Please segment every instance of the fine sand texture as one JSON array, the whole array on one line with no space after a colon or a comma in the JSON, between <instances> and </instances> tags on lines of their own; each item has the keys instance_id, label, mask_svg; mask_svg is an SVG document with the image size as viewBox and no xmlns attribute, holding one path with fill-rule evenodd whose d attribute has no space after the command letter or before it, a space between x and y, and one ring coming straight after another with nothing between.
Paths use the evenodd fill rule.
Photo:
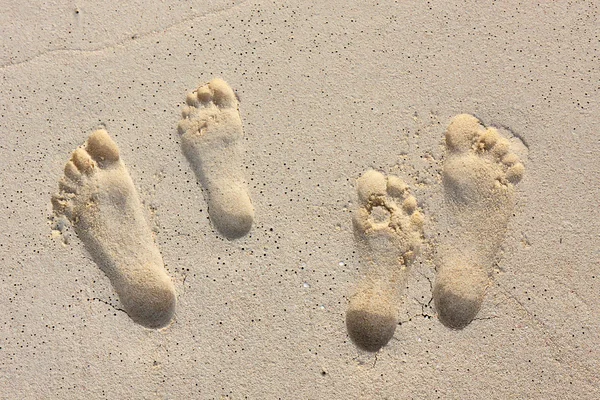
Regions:
<instances>
[{"instance_id":1,"label":"fine sand texture","mask_svg":"<svg viewBox=\"0 0 600 400\"><path fill-rule=\"evenodd\" d=\"M597 2L482 2L416 1L338 2L148 1L143 3L124 0L114 7L92 2L6 3L0 16L0 161L0 310L0 399L599 399L600 287L600 92Z\"/></svg>"}]
</instances>

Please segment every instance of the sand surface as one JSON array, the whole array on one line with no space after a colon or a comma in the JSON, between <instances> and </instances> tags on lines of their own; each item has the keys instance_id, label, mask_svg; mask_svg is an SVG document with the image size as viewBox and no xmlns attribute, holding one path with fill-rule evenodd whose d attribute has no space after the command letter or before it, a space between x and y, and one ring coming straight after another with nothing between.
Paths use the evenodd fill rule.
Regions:
<instances>
[{"instance_id":1,"label":"sand surface","mask_svg":"<svg viewBox=\"0 0 600 400\"><path fill-rule=\"evenodd\" d=\"M402 398L507 399L525 398L592 399L600 398L600 302L600 87L600 12L594 3L477 2L477 6L447 2L280 2L121 2L112 6L60 1L51 3L6 4L0 16L0 204L0 311L0 399L82 398L179 399L398 399ZM51 200L71 153L97 128L104 127L118 145L178 298L173 324L159 331L142 327L127 316L108 277L99 268L73 229L53 233ZM527 172L516 188L516 205L494 265L493 282L475 319L462 330L450 330L439 321L431 298L439 244L454 233L445 206L441 173L445 155L444 132L453 116L468 112L514 141ZM402 178L410 187L425 217L423 249L408 273L399 320L393 338L376 353L361 351L349 338L345 323L349 298L366 273L360 263L351 220L358 203L355 181L369 168ZM227 240L211 224L203 191L183 152L177 127L188 91L216 77L224 78L238 94L244 134L244 166L255 215L251 231L241 239Z\"/></svg>"}]
</instances>

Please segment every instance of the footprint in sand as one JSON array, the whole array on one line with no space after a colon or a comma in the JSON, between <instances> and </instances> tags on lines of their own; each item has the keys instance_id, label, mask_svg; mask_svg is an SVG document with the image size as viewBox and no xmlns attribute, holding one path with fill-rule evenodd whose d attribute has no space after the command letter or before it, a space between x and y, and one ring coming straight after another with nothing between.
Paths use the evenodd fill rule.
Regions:
<instances>
[{"instance_id":1,"label":"footprint in sand","mask_svg":"<svg viewBox=\"0 0 600 400\"><path fill-rule=\"evenodd\" d=\"M450 233L440 248L442 260L437 268L433 297L439 320L449 328L461 329L468 325L478 313L490 280L494 262L505 235L506 228L514 206L515 186L521 179L525 169L517 156L510 151L510 142L499 134L496 129L484 127L476 117L463 114L452 118L445 135L447 151L442 174Z\"/></svg>"},{"instance_id":2,"label":"footprint in sand","mask_svg":"<svg viewBox=\"0 0 600 400\"><path fill-rule=\"evenodd\" d=\"M408 270L418 251L422 240L423 217L418 208L416 199L409 194L408 187L402 180L394 176L386 177L378 171L368 170L357 182L357 189L360 206L353 218L355 238L359 251L361 266L366 274L357 291L350 299L346 317L346 323L349 336L358 347L368 351L377 351L391 339L398 323L399 306L402 301L403 291Z\"/></svg>"},{"instance_id":3,"label":"footprint in sand","mask_svg":"<svg viewBox=\"0 0 600 400\"><path fill-rule=\"evenodd\" d=\"M213 224L220 233L230 239L242 237L250 230L254 217L254 209L248 194L242 161L243 157L243 132L236 95L227 83L220 79L215 79L188 94L186 101L188 105L184 108L178 128L182 138L182 149L198 179L206 190L209 216Z\"/></svg>"},{"instance_id":4,"label":"footprint in sand","mask_svg":"<svg viewBox=\"0 0 600 400\"><path fill-rule=\"evenodd\" d=\"M64 168L64 175L59 184L60 192L53 196L52 201L57 217L64 216L71 221L77 234L95 261L109 278L125 310L132 320L148 328L160 328L166 326L172 319L175 311L176 299L173 283L164 268L162 258L143 213L143 208L133 183L125 166L120 158L118 147L105 130L98 130L90 135L84 147L76 149Z\"/></svg>"}]
</instances>

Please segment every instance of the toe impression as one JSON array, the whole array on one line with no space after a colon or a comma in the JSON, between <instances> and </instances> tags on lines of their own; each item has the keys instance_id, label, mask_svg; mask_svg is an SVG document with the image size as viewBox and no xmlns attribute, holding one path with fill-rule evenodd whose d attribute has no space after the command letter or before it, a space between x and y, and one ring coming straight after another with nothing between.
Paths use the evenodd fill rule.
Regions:
<instances>
[{"instance_id":1,"label":"toe impression","mask_svg":"<svg viewBox=\"0 0 600 400\"><path fill-rule=\"evenodd\" d=\"M103 163L112 163L118 161L120 156L118 147L105 130L99 129L92 133L87 140L86 150L91 157L98 162Z\"/></svg>"}]
</instances>

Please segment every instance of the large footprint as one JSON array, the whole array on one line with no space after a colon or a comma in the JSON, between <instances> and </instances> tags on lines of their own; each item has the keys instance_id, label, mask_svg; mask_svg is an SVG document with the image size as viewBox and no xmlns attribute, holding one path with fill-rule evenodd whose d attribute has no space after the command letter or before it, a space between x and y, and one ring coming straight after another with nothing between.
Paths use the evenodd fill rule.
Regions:
<instances>
[{"instance_id":1,"label":"large footprint","mask_svg":"<svg viewBox=\"0 0 600 400\"><path fill-rule=\"evenodd\" d=\"M346 323L349 336L358 347L368 351L377 351L391 339L398 323L399 305L401 304L407 271L419 249L422 239L423 216L418 209L416 199L409 193L407 185L395 176L386 177L377 171L369 170L357 181L357 189L360 206L353 218L355 237L358 246L361 265L365 270L366 275L355 294L351 297L346 315Z\"/></svg>"},{"instance_id":2,"label":"large footprint","mask_svg":"<svg viewBox=\"0 0 600 400\"><path fill-rule=\"evenodd\" d=\"M178 128L182 136L182 148L198 179L206 190L209 216L216 229L227 238L232 239L244 236L251 228L254 218L254 210L248 192L242 163L243 153L243 130L238 108L238 101L234 92L226 82L220 79L215 79L188 94L186 101L188 106L184 108Z\"/></svg>"},{"instance_id":3,"label":"large footprint","mask_svg":"<svg viewBox=\"0 0 600 400\"><path fill-rule=\"evenodd\" d=\"M442 175L451 234L441 248L442 262L437 268L433 297L439 320L450 328L461 329L470 323L479 311L492 273L494 260L505 236L506 228L514 206L515 185L521 180L525 169L517 156L510 151L510 143L493 128L485 128L477 118L465 113L452 118L445 135L447 152Z\"/></svg>"},{"instance_id":4,"label":"large footprint","mask_svg":"<svg viewBox=\"0 0 600 400\"><path fill-rule=\"evenodd\" d=\"M127 170L120 158L118 147L105 130L98 130L90 135L85 146L74 151L64 170L64 176L59 183L60 191L52 197L55 213L59 216L64 215L71 221L77 234L95 261L109 278L122 303L125 310L132 320L148 328L160 328L166 326L172 319L175 311L176 299L173 283L165 271L162 258L143 213L143 209L136 190Z\"/></svg>"}]
</instances>

